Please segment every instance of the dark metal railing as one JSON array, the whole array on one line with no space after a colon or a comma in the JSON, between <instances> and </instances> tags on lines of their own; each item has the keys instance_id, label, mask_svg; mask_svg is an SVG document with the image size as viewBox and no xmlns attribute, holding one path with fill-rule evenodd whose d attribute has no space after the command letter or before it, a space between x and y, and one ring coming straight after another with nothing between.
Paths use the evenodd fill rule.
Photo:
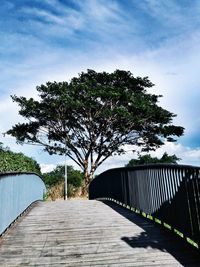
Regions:
<instances>
[{"instance_id":1,"label":"dark metal railing","mask_svg":"<svg viewBox=\"0 0 200 267\"><path fill-rule=\"evenodd\" d=\"M160 224L173 231L197 247L200 247L200 168L196 167L181 165L175 165L158 164L154 165L147 165L128 168L118 168L108 170L97 176L91 183L89 189L89 199L97 199L104 198L115 201L132 209L136 212Z\"/></svg>"}]
</instances>

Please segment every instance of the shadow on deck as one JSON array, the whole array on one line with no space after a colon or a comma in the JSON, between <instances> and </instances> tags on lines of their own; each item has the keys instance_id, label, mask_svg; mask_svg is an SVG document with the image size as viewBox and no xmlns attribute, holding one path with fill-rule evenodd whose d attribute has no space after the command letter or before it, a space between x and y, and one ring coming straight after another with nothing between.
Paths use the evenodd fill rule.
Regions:
<instances>
[{"instance_id":1,"label":"shadow on deck","mask_svg":"<svg viewBox=\"0 0 200 267\"><path fill-rule=\"evenodd\" d=\"M137 248L148 248L157 249L164 252L171 254L182 266L189 267L200 266L200 251L194 248L184 240L174 234L170 231L158 225L139 216L125 208L116 204L116 203L109 201L100 201L107 205L121 215L136 225L143 229L143 232L136 236L135 235L125 236L121 237L121 241L122 240L134 249Z\"/></svg>"}]
</instances>

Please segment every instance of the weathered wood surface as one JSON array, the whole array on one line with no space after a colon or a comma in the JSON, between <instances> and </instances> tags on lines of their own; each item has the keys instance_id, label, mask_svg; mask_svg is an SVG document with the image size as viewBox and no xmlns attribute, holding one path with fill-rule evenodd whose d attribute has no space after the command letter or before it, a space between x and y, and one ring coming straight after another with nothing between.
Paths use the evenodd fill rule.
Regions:
<instances>
[{"instance_id":1,"label":"weathered wood surface","mask_svg":"<svg viewBox=\"0 0 200 267\"><path fill-rule=\"evenodd\" d=\"M118 267L135 266L162 266L166 267L181 266L200 266L200 260L199 253L186 245L176 237L168 232L157 227L150 222L115 204L107 202L103 203L98 201L77 200L75 201L59 201L38 203L32 210L4 235L0 242L0 266L68 266L72 267L85 266L114 266Z\"/></svg>"}]
</instances>

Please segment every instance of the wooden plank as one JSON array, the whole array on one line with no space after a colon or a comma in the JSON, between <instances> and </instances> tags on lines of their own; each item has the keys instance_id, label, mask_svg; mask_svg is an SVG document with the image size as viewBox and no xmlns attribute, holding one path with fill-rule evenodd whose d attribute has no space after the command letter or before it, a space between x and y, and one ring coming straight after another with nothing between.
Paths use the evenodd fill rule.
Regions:
<instances>
[{"instance_id":1,"label":"wooden plank","mask_svg":"<svg viewBox=\"0 0 200 267\"><path fill-rule=\"evenodd\" d=\"M83 266L114 266L118 267L127 266L173 266L200 266L200 254L178 238L167 231L140 217L128 210L116 205L115 203L83 200L70 200L68 201L40 202L34 208L3 236L0 243L0 266L68 266L72 267Z\"/></svg>"}]
</instances>

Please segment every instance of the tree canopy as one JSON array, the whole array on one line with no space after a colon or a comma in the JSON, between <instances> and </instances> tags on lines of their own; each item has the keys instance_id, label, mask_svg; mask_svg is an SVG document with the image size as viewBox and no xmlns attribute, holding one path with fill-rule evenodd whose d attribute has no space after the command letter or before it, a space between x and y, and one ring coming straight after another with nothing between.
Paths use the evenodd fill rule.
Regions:
<instances>
[{"instance_id":1,"label":"tree canopy","mask_svg":"<svg viewBox=\"0 0 200 267\"><path fill-rule=\"evenodd\" d=\"M77 77L72 78L70 82L47 82L46 85L41 85L36 88L39 94L39 100L29 99L24 97L12 96L13 101L18 103L20 107L19 113L28 121L24 123L19 123L12 127L7 133L15 137L19 143L32 143L41 145L47 151L51 154L56 153L61 154L65 154L79 165L84 172L86 185L88 185L96 169L108 158L114 154L119 154L124 153L124 145L136 145L141 147L144 152L161 146L166 139L171 142L177 137L183 135L183 127L172 125L174 114L161 107L157 104L160 96L148 93L147 89L153 86L148 77L134 77L130 71L117 70L112 73L102 72L98 73L93 70L88 70L87 72L83 72Z\"/></svg>"},{"instance_id":2,"label":"tree canopy","mask_svg":"<svg viewBox=\"0 0 200 267\"><path fill-rule=\"evenodd\" d=\"M175 154L171 155L169 155L165 152L162 156L161 158L153 157L150 154L140 155L139 156L137 159L132 159L124 166L127 167L132 167L137 165L154 164L160 163L171 164L178 164L178 162L180 159Z\"/></svg>"}]
</instances>

